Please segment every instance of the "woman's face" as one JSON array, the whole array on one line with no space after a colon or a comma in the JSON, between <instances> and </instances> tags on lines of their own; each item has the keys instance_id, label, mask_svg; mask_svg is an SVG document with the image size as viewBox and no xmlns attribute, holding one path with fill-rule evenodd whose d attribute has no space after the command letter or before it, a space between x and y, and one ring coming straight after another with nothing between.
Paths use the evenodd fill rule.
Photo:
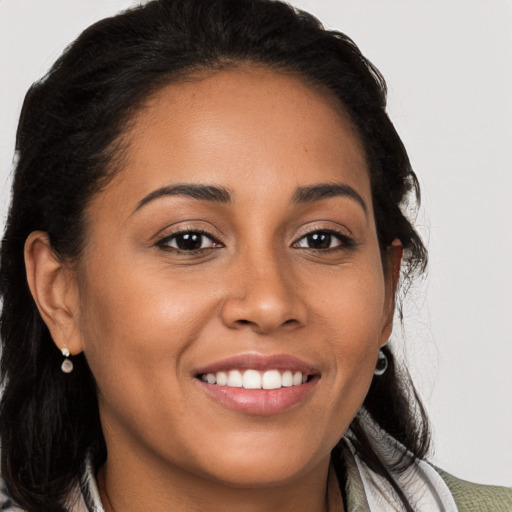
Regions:
<instances>
[{"instance_id":1,"label":"woman's face","mask_svg":"<svg viewBox=\"0 0 512 512\"><path fill-rule=\"evenodd\" d=\"M95 196L87 209L87 243L76 273L79 304L77 345L83 349L97 383L99 405L110 461L138 462L151 469L156 467L238 485L264 485L270 482L284 482L327 465L330 452L359 410L371 382L379 348L391 334L393 284L386 282L378 246L367 165L360 140L342 107L327 93L295 78L263 69L249 67L207 74L166 87L146 103L129 129L123 167L106 189Z\"/></svg>"}]
</instances>

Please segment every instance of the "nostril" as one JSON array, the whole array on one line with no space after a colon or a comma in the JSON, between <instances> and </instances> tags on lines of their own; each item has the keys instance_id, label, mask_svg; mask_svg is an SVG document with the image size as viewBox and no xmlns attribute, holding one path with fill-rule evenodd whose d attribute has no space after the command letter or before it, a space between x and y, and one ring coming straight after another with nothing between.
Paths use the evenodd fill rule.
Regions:
<instances>
[{"instance_id":1,"label":"nostril","mask_svg":"<svg viewBox=\"0 0 512 512\"><path fill-rule=\"evenodd\" d=\"M289 319L287 320L280 325L282 326L290 326L295 325L299 323L296 319ZM249 320L243 319L239 319L237 322L238 325L251 325L255 323Z\"/></svg>"},{"instance_id":2,"label":"nostril","mask_svg":"<svg viewBox=\"0 0 512 512\"><path fill-rule=\"evenodd\" d=\"M281 328L282 327L288 330L291 329L295 329L301 325L300 321L295 318L290 318L281 324Z\"/></svg>"},{"instance_id":3,"label":"nostril","mask_svg":"<svg viewBox=\"0 0 512 512\"><path fill-rule=\"evenodd\" d=\"M306 323L306 313L304 305L294 297L290 296L278 300L266 294L260 293L261 289L254 289L252 293L242 297L228 297L221 305L220 315L224 324L231 329L252 329L256 332L268 334L280 328L290 331Z\"/></svg>"}]
</instances>

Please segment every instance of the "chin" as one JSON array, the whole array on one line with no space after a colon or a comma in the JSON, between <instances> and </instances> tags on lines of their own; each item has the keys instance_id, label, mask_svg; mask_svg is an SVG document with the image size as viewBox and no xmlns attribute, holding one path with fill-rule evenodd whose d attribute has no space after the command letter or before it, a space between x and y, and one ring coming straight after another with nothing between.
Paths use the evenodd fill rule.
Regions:
<instances>
[{"instance_id":1,"label":"chin","mask_svg":"<svg viewBox=\"0 0 512 512\"><path fill-rule=\"evenodd\" d=\"M212 454L209 458L212 463L208 468L209 477L233 488L259 488L279 486L308 474L311 470L321 464L328 466L331 451L327 448L320 453L300 451L300 442L291 447L282 442L280 446L272 443L266 445L256 442L247 444L238 451L235 446L221 454Z\"/></svg>"},{"instance_id":2,"label":"chin","mask_svg":"<svg viewBox=\"0 0 512 512\"><path fill-rule=\"evenodd\" d=\"M309 464L305 466L298 461L278 461L274 460L257 461L237 461L228 467L223 464L219 464L216 469L215 474L211 476L218 481L222 481L223 485L233 488L247 489L250 488L255 489L281 486L293 481L308 473Z\"/></svg>"}]
</instances>

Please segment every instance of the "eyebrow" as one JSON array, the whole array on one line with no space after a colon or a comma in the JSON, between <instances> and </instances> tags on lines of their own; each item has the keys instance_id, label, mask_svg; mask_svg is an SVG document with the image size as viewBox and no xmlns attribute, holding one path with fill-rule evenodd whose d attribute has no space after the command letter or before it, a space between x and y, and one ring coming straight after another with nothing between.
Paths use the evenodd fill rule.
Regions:
<instances>
[{"instance_id":1,"label":"eyebrow","mask_svg":"<svg viewBox=\"0 0 512 512\"><path fill-rule=\"evenodd\" d=\"M304 187L299 187L295 192L292 199L294 203L307 203L333 197L347 197L356 201L362 208L365 214L368 215L368 209L366 204L361 195L348 185L337 183L322 183Z\"/></svg>"},{"instance_id":2,"label":"eyebrow","mask_svg":"<svg viewBox=\"0 0 512 512\"><path fill-rule=\"evenodd\" d=\"M210 185L192 184L177 184L160 188L150 193L142 199L139 202L133 213L140 209L147 204L155 200L165 196L187 196L195 199L221 203L230 203L232 199L228 190L224 188Z\"/></svg>"},{"instance_id":3,"label":"eyebrow","mask_svg":"<svg viewBox=\"0 0 512 512\"><path fill-rule=\"evenodd\" d=\"M219 186L196 184L176 184L163 187L153 191L141 199L132 213L134 213L149 203L166 196L187 196L196 199L219 203L227 204L232 202L232 196L228 189ZM292 202L297 204L313 202L334 197L347 197L357 201L367 216L367 207L362 197L349 185L337 183L321 183L313 185L301 187L297 188L292 197Z\"/></svg>"}]
</instances>

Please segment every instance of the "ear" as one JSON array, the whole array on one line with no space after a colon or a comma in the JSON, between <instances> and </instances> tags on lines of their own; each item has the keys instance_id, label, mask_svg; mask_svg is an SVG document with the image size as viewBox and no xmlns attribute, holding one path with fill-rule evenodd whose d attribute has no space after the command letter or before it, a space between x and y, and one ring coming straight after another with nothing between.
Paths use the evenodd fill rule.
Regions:
<instances>
[{"instance_id":1,"label":"ear","mask_svg":"<svg viewBox=\"0 0 512 512\"><path fill-rule=\"evenodd\" d=\"M385 299L382 334L381 339L381 346L385 345L389 339L392 332L395 307L395 298L399 280L403 253L403 245L399 239L395 239L390 246L386 249L387 253L386 255L384 276L386 284Z\"/></svg>"},{"instance_id":2,"label":"ear","mask_svg":"<svg viewBox=\"0 0 512 512\"><path fill-rule=\"evenodd\" d=\"M67 348L73 356L82 351L82 343L78 323L78 313L79 309L78 292L75 272L58 257L53 250L47 233L40 231L35 231L30 234L25 243L24 253L27 278L28 284L32 295L43 320L47 326L56 345L60 349Z\"/></svg>"}]
</instances>

